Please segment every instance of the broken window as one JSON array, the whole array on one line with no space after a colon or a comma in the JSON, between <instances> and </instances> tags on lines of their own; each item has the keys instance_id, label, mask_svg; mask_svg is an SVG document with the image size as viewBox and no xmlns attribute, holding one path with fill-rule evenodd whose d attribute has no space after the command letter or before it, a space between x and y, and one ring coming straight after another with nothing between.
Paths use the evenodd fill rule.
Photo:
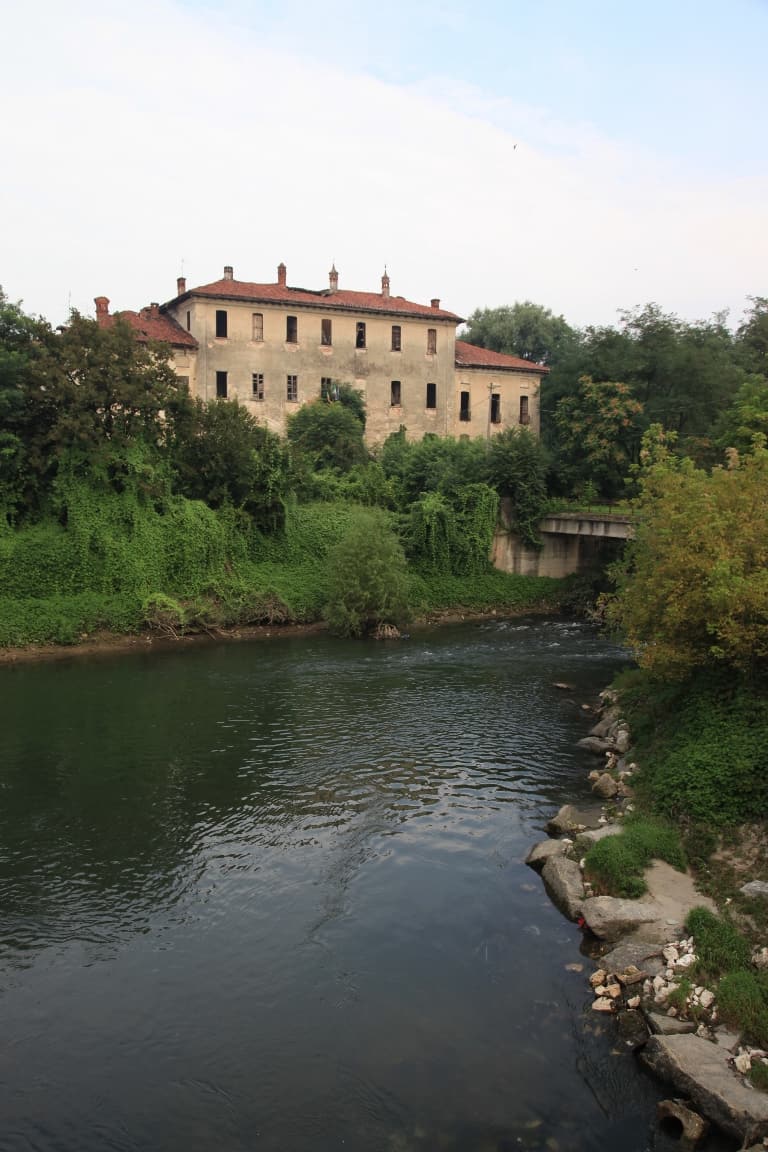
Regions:
<instances>
[{"instance_id":1,"label":"broken window","mask_svg":"<svg viewBox=\"0 0 768 1152\"><path fill-rule=\"evenodd\" d=\"M298 377L295 375L287 375L287 388L286 399L290 402L298 402Z\"/></svg>"},{"instance_id":2,"label":"broken window","mask_svg":"<svg viewBox=\"0 0 768 1152\"><path fill-rule=\"evenodd\" d=\"M298 330L297 317L293 316L288 316L286 322L286 342L295 343L298 341Z\"/></svg>"},{"instance_id":3,"label":"broken window","mask_svg":"<svg viewBox=\"0 0 768 1152\"><path fill-rule=\"evenodd\" d=\"M470 391L460 391L460 410L459 417L461 421L471 421L470 402Z\"/></svg>"},{"instance_id":4,"label":"broken window","mask_svg":"<svg viewBox=\"0 0 768 1152\"><path fill-rule=\"evenodd\" d=\"M401 404L401 382L396 380L391 382L391 398L390 403L391 407L399 407Z\"/></svg>"},{"instance_id":5,"label":"broken window","mask_svg":"<svg viewBox=\"0 0 768 1152\"><path fill-rule=\"evenodd\" d=\"M501 422L501 396L497 393L491 393L490 414L490 423L497 424Z\"/></svg>"},{"instance_id":6,"label":"broken window","mask_svg":"<svg viewBox=\"0 0 768 1152\"><path fill-rule=\"evenodd\" d=\"M401 325L393 325L391 332L391 347L392 351L401 351Z\"/></svg>"},{"instance_id":7,"label":"broken window","mask_svg":"<svg viewBox=\"0 0 768 1152\"><path fill-rule=\"evenodd\" d=\"M263 341L263 313L252 313L252 340L258 342Z\"/></svg>"},{"instance_id":8,"label":"broken window","mask_svg":"<svg viewBox=\"0 0 768 1152\"><path fill-rule=\"evenodd\" d=\"M426 386L426 409L436 409L437 405L436 387L436 383L430 383L428 382Z\"/></svg>"},{"instance_id":9,"label":"broken window","mask_svg":"<svg viewBox=\"0 0 768 1152\"><path fill-rule=\"evenodd\" d=\"M227 310L217 310L216 313L215 329L217 338L227 338Z\"/></svg>"},{"instance_id":10,"label":"broken window","mask_svg":"<svg viewBox=\"0 0 768 1152\"><path fill-rule=\"evenodd\" d=\"M216 394L217 398L227 398L228 380L228 373L225 371L216 371Z\"/></svg>"},{"instance_id":11,"label":"broken window","mask_svg":"<svg viewBox=\"0 0 768 1152\"><path fill-rule=\"evenodd\" d=\"M529 403L529 399L527 395L520 396L519 415L519 423L522 425L526 425L530 424Z\"/></svg>"},{"instance_id":12,"label":"broken window","mask_svg":"<svg viewBox=\"0 0 768 1152\"><path fill-rule=\"evenodd\" d=\"M437 330L433 328L429 328L427 331L427 354L436 355L437 347Z\"/></svg>"},{"instance_id":13,"label":"broken window","mask_svg":"<svg viewBox=\"0 0 768 1152\"><path fill-rule=\"evenodd\" d=\"M264 375L261 373L252 373L252 396L253 400L264 401Z\"/></svg>"},{"instance_id":14,"label":"broken window","mask_svg":"<svg viewBox=\"0 0 768 1152\"><path fill-rule=\"evenodd\" d=\"M356 324L356 349L366 349L366 325L363 321Z\"/></svg>"},{"instance_id":15,"label":"broken window","mask_svg":"<svg viewBox=\"0 0 768 1152\"><path fill-rule=\"evenodd\" d=\"M326 346L332 346L332 321L329 319L321 319L321 345Z\"/></svg>"}]
</instances>

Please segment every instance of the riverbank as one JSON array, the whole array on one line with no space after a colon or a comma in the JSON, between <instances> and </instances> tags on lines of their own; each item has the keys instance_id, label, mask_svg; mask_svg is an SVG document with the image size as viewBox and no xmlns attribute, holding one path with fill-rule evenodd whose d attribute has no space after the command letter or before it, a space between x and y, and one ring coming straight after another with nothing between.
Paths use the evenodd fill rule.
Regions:
<instances>
[{"instance_id":1,"label":"riverbank","mask_svg":"<svg viewBox=\"0 0 768 1152\"><path fill-rule=\"evenodd\" d=\"M659 1104L658 1121L675 1124L692 1146L703 1138L710 1122L746 1146L768 1139L768 1045L759 1003L761 983L768 972L768 938L756 936L752 920L751 944L740 936L731 918L721 919L714 899L698 890L697 879L681 860L675 866L653 858L638 883L646 891L634 900L601 893L598 844L610 849L603 857L630 868L635 802L633 786L641 772L632 755L630 733L613 692L604 692L596 722L579 746L605 759L605 771L590 772L594 793L603 802L585 810L564 805L546 826L551 838L533 846L525 861L541 873L547 893L562 912L586 931L596 967L589 981L593 994L592 1011L616 1016L618 1034L658 1078L670 1084L678 1097ZM743 831L743 851L733 833L728 848L730 864L742 882L754 856L754 842L767 836L753 825ZM744 891L768 898L768 884L747 874L747 883L720 898L726 908ZM740 982L741 1003L733 999L733 968ZM755 988L756 1006L748 1007L749 989ZM620 882L630 884L631 876L625 871Z\"/></svg>"}]
</instances>

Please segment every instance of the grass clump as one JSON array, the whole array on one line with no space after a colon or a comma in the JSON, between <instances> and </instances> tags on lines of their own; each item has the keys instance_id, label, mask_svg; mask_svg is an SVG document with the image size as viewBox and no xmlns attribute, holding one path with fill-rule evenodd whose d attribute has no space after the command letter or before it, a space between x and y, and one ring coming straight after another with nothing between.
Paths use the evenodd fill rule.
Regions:
<instances>
[{"instance_id":1,"label":"grass clump","mask_svg":"<svg viewBox=\"0 0 768 1152\"><path fill-rule=\"evenodd\" d=\"M768 1047L768 981L761 973L744 970L727 973L720 982L717 993L717 999L720 1018L731 1027L737 1027L749 1041L762 1048Z\"/></svg>"},{"instance_id":2,"label":"grass clump","mask_svg":"<svg viewBox=\"0 0 768 1152\"><path fill-rule=\"evenodd\" d=\"M753 1064L749 1074L749 1078L754 1087L761 1091L768 1092L768 1063L763 1063L761 1060Z\"/></svg>"},{"instance_id":3,"label":"grass clump","mask_svg":"<svg viewBox=\"0 0 768 1152\"><path fill-rule=\"evenodd\" d=\"M750 964L750 950L748 942L739 933L733 925L701 906L691 910L686 923L687 929L695 938L699 967L707 976L716 978L732 972L748 969Z\"/></svg>"},{"instance_id":4,"label":"grass clump","mask_svg":"<svg viewBox=\"0 0 768 1152\"><path fill-rule=\"evenodd\" d=\"M585 864L586 875L595 888L606 894L635 899L648 889L642 874L653 859L662 859L681 871L686 868L686 860L679 834L676 829L661 819L645 816L630 817L626 822L623 833L600 840L587 853Z\"/></svg>"}]
</instances>

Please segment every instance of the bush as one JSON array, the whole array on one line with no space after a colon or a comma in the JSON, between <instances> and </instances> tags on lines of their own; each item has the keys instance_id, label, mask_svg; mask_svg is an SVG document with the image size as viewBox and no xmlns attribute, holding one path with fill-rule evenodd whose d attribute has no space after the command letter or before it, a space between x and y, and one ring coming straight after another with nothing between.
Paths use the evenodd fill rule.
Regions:
<instances>
[{"instance_id":1,"label":"bush","mask_svg":"<svg viewBox=\"0 0 768 1152\"><path fill-rule=\"evenodd\" d=\"M341 635L357 636L369 633L381 624L401 624L409 617L408 581L405 555L385 513L374 509L360 509L354 517L346 533L330 553L328 599L325 610L325 616L332 630Z\"/></svg>"}]
</instances>

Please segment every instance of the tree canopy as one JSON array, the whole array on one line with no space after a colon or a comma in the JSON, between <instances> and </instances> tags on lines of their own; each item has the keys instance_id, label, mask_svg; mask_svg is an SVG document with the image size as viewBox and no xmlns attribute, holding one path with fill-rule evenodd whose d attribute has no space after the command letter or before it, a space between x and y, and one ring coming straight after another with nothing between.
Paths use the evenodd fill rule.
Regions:
<instances>
[{"instance_id":1,"label":"tree canopy","mask_svg":"<svg viewBox=\"0 0 768 1152\"><path fill-rule=\"evenodd\" d=\"M526 300L512 305L475 310L467 321L467 331L463 336L468 342L491 350L517 356L540 364L551 365L577 340L577 334L567 323L563 317L555 315L550 309Z\"/></svg>"}]
</instances>

